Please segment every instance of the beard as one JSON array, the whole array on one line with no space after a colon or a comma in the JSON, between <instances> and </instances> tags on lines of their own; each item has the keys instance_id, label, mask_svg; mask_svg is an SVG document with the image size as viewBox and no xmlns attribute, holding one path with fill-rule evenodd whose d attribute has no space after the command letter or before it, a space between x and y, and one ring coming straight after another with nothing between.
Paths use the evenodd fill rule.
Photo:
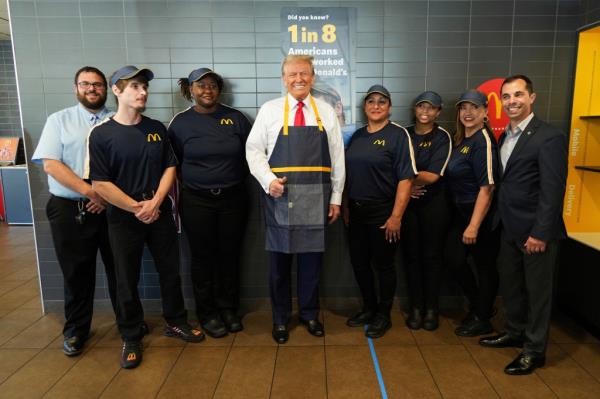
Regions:
<instances>
[{"instance_id":1,"label":"beard","mask_svg":"<svg viewBox=\"0 0 600 399\"><path fill-rule=\"evenodd\" d=\"M96 92L98 94L98 98L95 102L89 101L86 97L84 92L83 94L79 92L77 94L77 100L86 108L92 110L98 110L104 107L107 98L106 93L104 96L100 93Z\"/></svg>"}]
</instances>

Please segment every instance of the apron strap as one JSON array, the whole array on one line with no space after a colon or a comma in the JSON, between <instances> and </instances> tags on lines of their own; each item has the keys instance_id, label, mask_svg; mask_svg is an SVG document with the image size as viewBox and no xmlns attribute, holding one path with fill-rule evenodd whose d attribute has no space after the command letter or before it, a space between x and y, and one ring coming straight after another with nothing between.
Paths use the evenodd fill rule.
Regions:
<instances>
[{"instance_id":1,"label":"apron strap","mask_svg":"<svg viewBox=\"0 0 600 399\"><path fill-rule=\"evenodd\" d=\"M287 93L285 97L284 112L284 116L283 135L288 136L289 116L289 104L288 97ZM313 97L310 96L311 105L315 114L318 127L319 131L322 132L324 131L323 125L315 102Z\"/></svg>"}]
</instances>

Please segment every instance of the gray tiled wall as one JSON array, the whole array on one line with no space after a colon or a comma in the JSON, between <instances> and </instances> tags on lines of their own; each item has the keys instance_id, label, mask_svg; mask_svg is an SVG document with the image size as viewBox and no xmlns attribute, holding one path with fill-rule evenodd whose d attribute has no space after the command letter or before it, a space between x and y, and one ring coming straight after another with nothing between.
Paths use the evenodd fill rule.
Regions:
<instances>
[{"instance_id":1,"label":"gray tiled wall","mask_svg":"<svg viewBox=\"0 0 600 399\"><path fill-rule=\"evenodd\" d=\"M212 67L226 78L224 100L253 118L263 102L280 94L280 8L286 6L310 6L353 7L357 9L355 67L355 80L358 100L370 85L381 82L391 90L393 99L393 119L404 124L411 119L410 100L423 89L439 90L447 105L441 117L442 124L451 129L454 117L452 104L461 92L488 79L514 73L525 73L532 77L538 92L535 112L563 129L567 127L573 76L575 30L598 10L597 1L573 0L369 1L173 1L9 0L28 154L32 154L47 115L74 103L71 84L72 73L84 64L92 64L109 73L126 63L145 64L155 71L147 115L168 122L173 114L188 105L178 94L176 80L198 66ZM40 168L30 167L30 174L39 258L44 297L47 302L62 299L60 276L43 208L48 197L45 177ZM253 185L251 220L246 235L242 273L242 289L244 298L267 297L267 260L263 247L264 237L257 188ZM323 296L353 296L357 294L348 258L344 228L339 222L331 228L322 288ZM148 260L144 265L144 278L141 290L144 298L156 298L158 294L152 263ZM187 259L184 255L184 276L186 295L190 294ZM105 281L99 279L97 296L106 299ZM444 289L446 294L456 292L449 282ZM399 283L398 294L404 296L404 283ZM185 256L187 243L184 239L182 247Z\"/></svg>"},{"instance_id":2,"label":"gray tiled wall","mask_svg":"<svg viewBox=\"0 0 600 399\"><path fill-rule=\"evenodd\" d=\"M589 24L600 21L600 0L585 0L585 9L584 13L585 23Z\"/></svg>"},{"instance_id":3,"label":"gray tiled wall","mask_svg":"<svg viewBox=\"0 0 600 399\"><path fill-rule=\"evenodd\" d=\"M0 137L17 136L21 136L21 124L19 116L17 88L11 40L0 40Z\"/></svg>"}]
</instances>

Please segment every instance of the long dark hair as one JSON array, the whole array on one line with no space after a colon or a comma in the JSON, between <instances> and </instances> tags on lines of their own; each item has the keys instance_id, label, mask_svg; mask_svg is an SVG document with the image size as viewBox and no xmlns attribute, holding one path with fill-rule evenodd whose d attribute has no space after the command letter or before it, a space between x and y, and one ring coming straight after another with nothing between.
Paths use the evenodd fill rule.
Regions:
<instances>
[{"instance_id":1,"label":"long dark hair","mask_svg":"<svg viewBox=\"0 0 600 399\"><path fill-rule=\"evenodd\" d=\"M461 107L457 108L456 121L456 130L453 136L453 142L454 146L458 146L462 142L465 137L465 128L463 124L460 119L460 108ZM488 122L486 116L483 123L483 128L489 132L493 132ZM481 107L488 108L481 105Z\"/></svg>"}]
</instances>

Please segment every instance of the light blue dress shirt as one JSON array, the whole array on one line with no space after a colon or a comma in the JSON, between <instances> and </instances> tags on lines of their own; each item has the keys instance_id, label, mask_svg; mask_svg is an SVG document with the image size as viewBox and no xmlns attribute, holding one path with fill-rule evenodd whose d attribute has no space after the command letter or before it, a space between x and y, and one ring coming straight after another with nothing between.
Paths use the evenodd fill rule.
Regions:
<instances>
[{"instance_id":1,"label":"light blue dress shirt","mask_svg":"<svg viewBox=\"0 0 600 399\"><path fill-rule=\"evenodd\" d=\"M42 164L44 159L51 159L60 161L70 168L77 175L83 177L87 150L87 140L91 127L106 118L114 114L105 107L95 114L88 111L80 103L52 114L48 117L32 159L33 163ZM49 190L53 195L69 199L81 199L82 195L67 188L55 180L52 176L48 175L48 182Z\"/></svg>"},{"instance_id":2,"label":"light blue dress shirt","mask_svg":"<svg viewBox=\"0 0 600 399\"><path fill-rule=\"evenodd\" d=\"M515 131L511 130L510 123L507 126L505 130L506 134L504 141L500 150L500 155L502 166L502 170L504 170L518 140L523 132L534 116L533 112L522 121L518 125L514 130Z\"/></svg>"}]
</instances>

